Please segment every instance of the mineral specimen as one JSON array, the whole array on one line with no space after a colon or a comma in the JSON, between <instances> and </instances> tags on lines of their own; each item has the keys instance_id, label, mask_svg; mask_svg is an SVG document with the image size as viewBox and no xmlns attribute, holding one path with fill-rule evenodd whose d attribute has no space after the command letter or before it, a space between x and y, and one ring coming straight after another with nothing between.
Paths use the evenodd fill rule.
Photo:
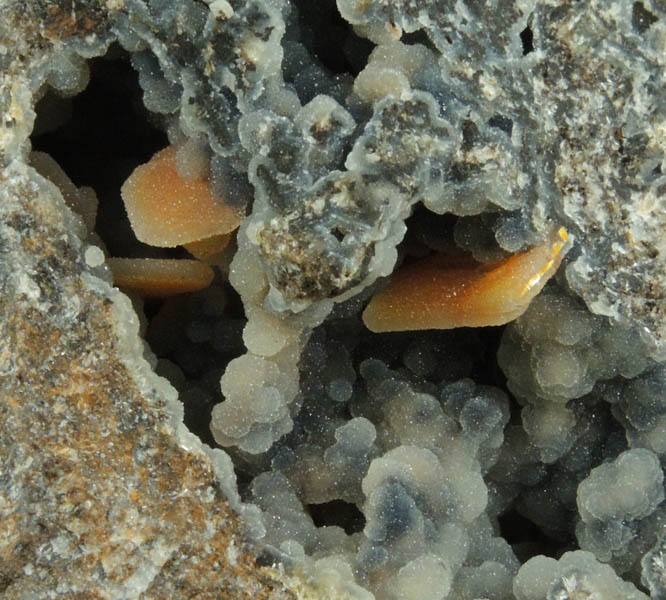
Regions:
<instances>
[{"instance_id":1,"label":"mineral specimen","mask_svg":"<svg viewBox=\"0 0 666 600\"><path fill-rule=\"evenodd\" d=\"M57 3L45 0L32 6L28 21L13 3L0 3L1 151L3 183L2 288L7 298L45 318L64 316L43 335L70 335L84 295L113 304L108 326L120 342L112 350L148 400L130 413L159 431L161 418L172 424L164 434L215 466L219 484L248 527L247 536L262 559L285 567L296 594L381 600L627 598L663 597L666 526L662 466L666 452L666 250L664 243L666 7L659 0L589 0L585 2L437 0L118 0ZM118 245L130 260L182 260L184 250L171 247L194 241L191 253L208 261L215 274L210 288L160 301L129 300L109 285ZM135 114L159 135L138 154L125 138L110 161L73 153L89 134L75 102L106 73L114 88L136 90L118 121ZM446 320L447 331L390 332L414 327L377 325L371 317L381 297L413 314L442 282L424 267L406 297L389 297L384 278L463 251L474 257L473 271L440 277L457 313L490 316ZM140 564L150 565L144 590L181 566L161 560L158 542ZM138 236L163 249L142 247L131 235L119 204L121 183L136 168L151 180L130 179L123 191ZM57 548L83 548L88 530L69 531L65 541L50 529L46 562ZM65 422L97 423L91 403L53 408ZM17 598L24 578L41 594L28 562L0 581ZM18 377L22 346L0 348L3 376ZM58 391L79 385L65 363L59 363ZM77 581L91 581L100 571L79 561ZM62 477L47 468L46 490L57 496ZM501 278L468 294L472 282L498 270ZM138 425L123 421L131 448L140 446ZM35 459L28 453L6 463L13 474ZM112 592L138 588L131 568ZM1 405L9 424L24 400ZM162 203L171 207L162 220L144 217ZM184 407L184 421L206 444L185 432L176 395ZM123 475L129 483L142 467L132 463ZM1 509L11 494L0 476ZM162 417L144 417L163 399ZM104 358L84 353L88 370ZM235 241L213 237L236 229ZM168 141L170 148L140 167ZM79 343L62 351L79 357ZM200 497L203 515L214 510ZM15 323L6 309L2 324Z\"/></svg>"},{"instance_id":2,"label":"mineral specimen","mask_svg":"<svg viewBox=\"0 0 666 600\"><path fill-rule=\"evenodd\" d=\"M142 295L162 297L188 292L193 292L208 287L214 278L214 271L207 265L195 260L154 259L108 258L106 262L112 272L114 285L125 290L131 290Z\"/></svg>"},{"instance_id":3,"label":"mineral specimen","mask_svg":"<svg viewBox=\"0 0 666 600\"><path fill-rule=\"evenodd\" d=\"M182 150L169 147L156 154L149 163L138 167L124 184L121 190L126 210L134 232L139 240L150 245L168 247L194 242L228 233L238 227L241 216L236 209L211 193L206 166L192 164L197 158L191 158L192 152L186 153Z\"/></svg>"},{"instance_id":4,"label":"mineral specimen","mask_svg":"<svg viewBox=\"0 0 666 600\"><path fill-rule=\"evenodd\" d=\"M370 330L377 332L434 329L447 329L455 327L475 327L501 325L514 320L526 310L530 302L542 289L555 272L568 248L566 230L562 229L544 244L491 264L476 263L465 257L436 254L396 271L389 286L373 297L363 313L363 321Z\"/></svg>"}]
</instances>

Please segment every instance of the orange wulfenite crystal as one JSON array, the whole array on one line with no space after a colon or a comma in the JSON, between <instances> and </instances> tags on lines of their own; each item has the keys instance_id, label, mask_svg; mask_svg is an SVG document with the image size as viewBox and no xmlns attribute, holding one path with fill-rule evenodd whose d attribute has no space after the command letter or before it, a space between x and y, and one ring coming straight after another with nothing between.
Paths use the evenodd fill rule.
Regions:
<instances>
[{"instance_id":1,"label":"orange wulfenite crystal","mask_svg":"<svg viewBox=\"0 0 666 600\"><path fill-rule=\"evenodd\" d=\"M232 238L232 234L228 233L184 244L185 249L196 258L204 261L220 253L227 248Z\"/></svg>"},{"instance_id":2,"label":"orange wulfenite crystal","mask_svg":"<svg viewBox=\"0 0 666 600\"><path fill-rule=\"evenodd\" d=\"M121 192L132 228L138 239L147 244L162 247L172 247L231 232L239 226L242 214L239 210L226 204L223 199L213 195L207 179L183 179L176 169L176 149L170 146L154 155L149 162L136 168L123 185Z\"/></svg>"},{"instance_id":3,"label":"orange wulfenite crystal","mask_svg":"<svg viewBox=\"0 0 666 600\"><path fill-rule=\"evenodd\" d=\"M454 261L446 255L436 254L399 269L394 275L388 287L374 295L363 314L363 321L371 331L382 332L501 325L513 320L525 311L530 302L541 290L550 277L554 274L571 244L567 231L562 227L545 243L491 264L483 264L469 259Z\"/></svg>"},{"instance_id":4,"label":"orange wulfenite crystal","mask_svg":"<svg viewBox=\"0 0 666 600\"><path fill-rule=\"evenodd\" d=\"M201 290L209 286L214 278L214 273L211 267L199 261L184 259L144 259L122 258L108 258L106 261L113 273L114 285L121 288L134 291L145 296L162 297Z\"/></svg>"}]
</instances>

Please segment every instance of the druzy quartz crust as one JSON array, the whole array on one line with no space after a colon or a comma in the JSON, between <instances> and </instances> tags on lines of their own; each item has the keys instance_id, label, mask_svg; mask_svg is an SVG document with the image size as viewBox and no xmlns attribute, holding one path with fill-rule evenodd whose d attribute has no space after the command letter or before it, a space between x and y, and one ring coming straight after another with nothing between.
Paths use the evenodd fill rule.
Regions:
<instances>
[{"instance_id":1,"label":"druzy quartz crust","mask_svg":"<svg viewBox=\"0 0 666 600\"><path fill-rule=\"evenodd\" d=\"M9 598L52 593L46 570L76 560L62 593L99 593L101 597L161 597L179 580L208 598L244 597L260 587L267 597L459 600L481 599L662 598L666 595L664 464L666 453L666 160L666 8L659 0L560 2L544 0L326 0L316 10L305 0L85 0L33 2L27 12L10 0L0 1L0 197L0 322L9 342L0 342L0 451L0 510L7 527L0 539L0 590ZM127 138L110 158L94 164L95 154L70 161L95 126L79 127L78 103L101 78L134 97L117 123L138 114L156 141L149 150ZM235 589L228 575L248 563L247 551L276 568ZM113 456L113 473L96 497L75 500L73 472L94 489L103 478L104 456ZM147 521L140 500L150 488L177 507L171 512L155 504L156 522ZM92 507L105 513L114 535L105 540L79 515ZM28 411L40 416L42 445L10 441L29 429ZM40 362L29 357L41 334L55 354ZM191 548L173 540L189 520L193 523ZM42 512L43 527L19 527L35 512ZM228 528L249 547L219 537ZM180 489L168 470L186 479Z\"/></svg>"}]
</instances>

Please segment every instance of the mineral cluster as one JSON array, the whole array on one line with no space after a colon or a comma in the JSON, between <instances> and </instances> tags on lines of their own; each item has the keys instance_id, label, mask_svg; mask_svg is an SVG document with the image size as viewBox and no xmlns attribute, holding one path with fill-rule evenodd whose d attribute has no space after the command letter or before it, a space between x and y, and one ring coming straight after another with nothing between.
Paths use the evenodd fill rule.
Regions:
<instances>
[{"instance_id":1,"label":"mineral cluster","mask_svg":"<svg viewBox=\"0 0 666 600\"><path fill-rule=\"evenodd\" d=\"M336 0L112 0L71 5L81 21L70 36L45 16L41 58L0 95L7 122L1 135L5 171L25 162L33 182L56 184L71 209L80 214L75 233L82 241L86 278L109 282L110 241L95 229L96 194L65 174L30 138L35 114L64 130L57 113L37 106L83 92L89 80L88 60L107 55L128 62L138 75L144 109L173 146L180 178L194 173L243 217L233 245L208 261L217 272L212 287L151 305L133 295L149 364L178 391L188 425L207 442L232 458L254 542L265 560L296 574L325 597L389 600L530 600L666 598L666 510L663 469L666 458L666 107L666 7L661 0L588 0L580 3L543 0ZM543 244L557 231L568 231L567 253L558 272L519 318L504 327L374 333L365 328L360 314L394 269L435 252L467 253L480 263L492 263ZM0 61L9 61L12 48L3 42Z\"/></svg>"}]
</instances>

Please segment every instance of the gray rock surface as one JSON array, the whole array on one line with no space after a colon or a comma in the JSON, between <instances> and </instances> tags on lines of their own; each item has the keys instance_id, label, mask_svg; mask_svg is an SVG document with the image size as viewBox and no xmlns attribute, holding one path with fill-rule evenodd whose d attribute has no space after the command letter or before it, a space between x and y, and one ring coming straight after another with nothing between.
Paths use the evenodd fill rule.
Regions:
<instances>
[{"instance_id":1,"label":"gray rock surface","mask_svg":"<svg viewBox=\"0 0 666 600\"><path fill-rule=\"evenodd\" d=\"M286 0L83 0L22 3L0 0L0 590L7 597L125 597L441 599L643 598L663 595L665 413L663 406L666 348L665 76L666 10L660 0L583 2L438 0L339 0L318 5ZM194 162L178 168L205 172L213 189L248 213L225 255L216 257L217 279L209 290L154 305L115 289L105 259L112 254L108 226L123 252L148 253L102 209L118 192L100 179L95 189L75 185L52 155L34 152L40 131L69 131L73 99L95 78L93 66L115 58L135 70L147 121ZM560 225L576 240L561 269L519 319L502 329L372 334L359 318L365 302L395 267L436 251L469 252L479 262L493 262L541 243ZM256 566L258 552L290 573ZM521 538L524 521L539 533Z\"/></svg>"}]
</instances>

